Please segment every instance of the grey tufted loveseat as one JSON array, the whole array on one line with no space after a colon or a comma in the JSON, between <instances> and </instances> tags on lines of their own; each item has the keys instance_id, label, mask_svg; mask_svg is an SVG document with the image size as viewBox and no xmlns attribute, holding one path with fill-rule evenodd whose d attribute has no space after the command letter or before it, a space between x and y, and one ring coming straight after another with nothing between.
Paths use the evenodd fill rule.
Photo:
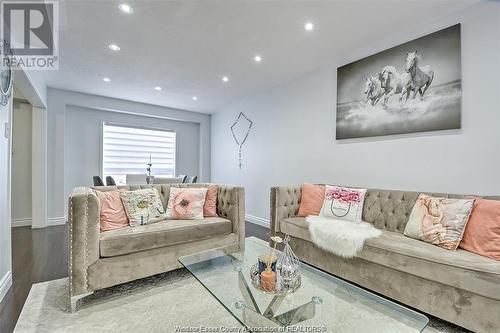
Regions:
<instances>
[{"instance_id":1,"label":"grey tufted loveseat","mask_svg":"<svg viewBox=\"0 0 500 333\"><path fill-rule=\"evenodd\" d=\"M402 303L472 330L476 332L500 332L500 262L459 249L455 251L449 251L433 245L406 237L403 233L411 211L420 192L415 192L368 189L363 208L363 220L382 230L382 235L375 239L368 240L358 257L351 259L344 259L317 247L312 243L305 218L297 217L301 196L301 186L273 187L271 191L271 230L273 234L290 234L292 248L300 259L312 265ZM429 193L435 195L456 198L464 197L459 195ZM498 196L488 198L499 200Z\"/></svg>"},{"instance_id":2,"label":"grey tufted loveseat","mask_svg":"<svg viewBox=\"0 0 500 333\"><path fill-rule=\"evenodd\" d=\"M69 198L69 288L71 304L71 311L75 311L78 300L96 290L156 274L180 268L178 257L216 248L240 249L244 247L245 232L244 215L245 205L244 188L218 185L217 217L209 217L202 220L166 220L141 226L124 228L100 233L99 214L99 201L94 190L105 191L120 189L133 190L154 187L159 191L163 206L166 208L171 187L202 187L208 184L196 184L173 184L130 186L103 186L92 189L83 187L75 188Z\"/></svg>"}]
</instances>

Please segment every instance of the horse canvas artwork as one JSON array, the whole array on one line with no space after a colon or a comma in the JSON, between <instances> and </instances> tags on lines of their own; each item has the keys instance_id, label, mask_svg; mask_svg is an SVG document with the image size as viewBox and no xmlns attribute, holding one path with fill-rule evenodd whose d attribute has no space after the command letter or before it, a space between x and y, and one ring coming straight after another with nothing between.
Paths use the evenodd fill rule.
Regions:
<instances>
[{"instance_id":1,"label":"horse canvas artwork","mask_svg":"<svg viewBox=\"0 0 500 333\"><path fill-rule=\"evenodd\" d=\"M337 91L336 140L443 130L461 129L461 56L460 23L450 27L400 45L337 68Z\"/></svg>"}]
</instances>

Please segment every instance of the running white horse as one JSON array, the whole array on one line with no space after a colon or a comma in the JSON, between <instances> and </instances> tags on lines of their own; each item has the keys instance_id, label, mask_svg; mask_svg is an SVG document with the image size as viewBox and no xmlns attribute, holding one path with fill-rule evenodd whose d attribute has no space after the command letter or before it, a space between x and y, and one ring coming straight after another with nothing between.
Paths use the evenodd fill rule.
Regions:
<instances>
[{"instance_id":1,"label":"running white horse","mask_svg":"<svg viewBox=\"0 0 500 333\"><path fill-rule=\"evenodd\" d=\"M385 92L382 88L381 83L379 79L372 76L366 78L365 87L364 93L366 94L367 101L370 101L372 106L373 106L378 102Z\"/></svg>"},{"instance_id":2,"label":"running white horse","mask_svg":"<svg viewBox=\"0 0 500 333\"><path fill-rule=\"evenodd\" d=\"M400 94L399 100L401 104L403 102L403 98L406 94L406 100L408 100L409 94L411 90L411 78L409 73L401 73L393 66L385 66L379 76L384 92L384 105L387 104L390 97L396 94Z\"/></svg>"},{"instance_id":3,"label":"running white horse","mask_svg":"<svg viewBox=\"0 0 500 333\"><path fill-rule=\"evenodd\" d=\"M413 100L416 96L417 92L419 92L422 99L425 93L428 89L433 80L434 76L434 71L429 65L420 67L417 65L420 59L420 55L416 50L407 53L406 67L406 71L410 74L411 85L414 91L413 96Z\"/></svg>"}]
</instances>

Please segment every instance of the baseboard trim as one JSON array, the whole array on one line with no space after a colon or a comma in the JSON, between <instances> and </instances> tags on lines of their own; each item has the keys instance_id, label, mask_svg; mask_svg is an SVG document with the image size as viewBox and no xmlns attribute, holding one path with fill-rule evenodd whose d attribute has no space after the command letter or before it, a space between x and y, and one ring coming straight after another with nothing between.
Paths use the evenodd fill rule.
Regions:
<instances>
[{"instance_id":1,"label":"baseboard trim","mask_svg":"<svg viewBox=\"0 0 500 333\"><path fill-rule=\"evenodd\" d=\"M31 226L32 224L32 219L30 218L19 218L17 219L12 219L11 222L11 227L16 227Z\"/></svg>"},{"instance_id":2,"label":"baseboard trim","mask_svg":"<svg viewBox=\"0 0 500 333\"><path fill-rule=\"evenodd\" d=\"M0 281L0 302L2 301L5 296L12 285L12 276L11 271L8 271Z\"/></svg>"},{"instance_id":3,"label":"baseboard trim","mask_svg":"<svg viewBox=\"0 0 500 333\"><path fill-rule=\"evenodd\" d=\"M270 223L269 220L254 216L249 214L245 214L245 220L251 223L265 227L269 228L270 227Z\"/></svg>"},{"instance_id":4,"label":"baseboard trim","mask_svg":"<svg viewBox=\"0 0 500 333\"><path fill-rule=\"evenodd\" d=\"M47 226L63 225L66 224L67 218L66 216L62 216L64 217L60 217L48 218L48 221Z\"/></svg>"}]
</instances>

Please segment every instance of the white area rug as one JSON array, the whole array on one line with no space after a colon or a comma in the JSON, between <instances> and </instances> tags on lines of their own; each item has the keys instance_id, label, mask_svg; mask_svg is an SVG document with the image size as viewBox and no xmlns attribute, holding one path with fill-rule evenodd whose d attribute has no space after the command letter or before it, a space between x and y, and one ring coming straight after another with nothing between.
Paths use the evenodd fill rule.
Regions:
<instances>
[{"instance_id":1,"label":"white area rug","mask_svg":"<svg viewBox=\"0 0 500 333\"><path fill-rule=\"evenodd\" d=\"M178 332L177 327L190 328L192 332L199 332L201 327L217 328L223 332L242 332L242 326L203 288L186 270L181 269L128 283L99 291L85 299L76 313L69 313L68 290L67 279L60 279L33 285L17 324L15 332L43 333L48 332L162 332ZM431 317L431 325L423 332L430 333L459 333L467 331ZM366 332L377 333L372 328L366 327Z\"/></svg>"},{"instance_id":2,"label":"white area rug","mask_svg":"<svg viewBox=\"0 0 500 333\"><path fill-rule=\"evenodd\" d=\"M358 223L346 221L339 219L328 218L317 216L309 216L305 219L309 224L309 229L311 236L312 242L319 247L325 250L345 258L350 258L354 257L362 250L365 240L377 237L381 235L381 231L370 224L365 222Z\"/></svg>"}]
</instances>

